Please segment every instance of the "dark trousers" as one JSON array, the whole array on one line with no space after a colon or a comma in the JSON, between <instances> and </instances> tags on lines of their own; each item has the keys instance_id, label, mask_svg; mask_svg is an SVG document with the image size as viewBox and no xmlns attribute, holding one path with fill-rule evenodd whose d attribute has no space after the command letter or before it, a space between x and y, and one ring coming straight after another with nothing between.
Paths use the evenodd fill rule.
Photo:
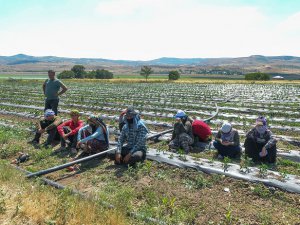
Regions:
<instances>
[{"instance_id":1,"label":"dark trousers","mask_svg":"<svg viewBox=\"0 0 300 225\"><path fill-rule=\"evenodd\" d=\"M55 140L60 140L60 136L58 132L57 133L57 129L56 127L52 129L47 131L48 135L47 139L45 143L45 145L49 145ZM44 129L50 125L51 123L51 122L46 120L42 120L41 122L40 120L40 125L42 129ZM36 132L35 135L34 140L38 142L40 141L41 133Z\"/></svg>"},{"instance_id":2,"label":"dark trousers","mask_svg":"<svg viewBox=\"0 0 300 225\"><path fill-rule=\"evenodd\" d=\"M129 165L134 165L138 162L143 162L146 158L146 152L144 151L135 151L131 156L128 162ZM122 159L127 155L128 155L131 149L131 148L126 147L122 147L121 153ZM113 160L115 159L115 151L113 151L108 153L108 157ZM122 160L121 162L123 163Z\"/></svg>"},{"instance_id":3,"label":"dark trousers","mask_svg":"<svg viewBox=\"0 0 300 225\"><path fill-rule=\"evenodd\" d=\"M44 111L46 111L48 109L52 109L55 113L56 116L58 112L58 107L59 99L53 99L47 100L46 98L45 102L45 106Z\"/></svg>"},{"instance_id":4,"label":"dark trousers","mask_svg":"<svg viewBox=\"0 0 300 225\"><path fill-rule=\"evenodd\" d=\"M250 138L246 138L244 145L245 149L245 155L252 159L255 162L262 161L260 162L275 163L276 161L276 155L277 153L276 144L272 147L269 149L267 149L268 153L265 157L260 157L259 154L262 150L266 143L257 143L254 139Z\"/></svg>"},{"instance_id":5,"label":"dark trousers","mask_svg":"<svg viewBox=\"0 0 300 225\"><path fill-rule=\"evenodd\" d=\"M224 157L228 157L233 158L237 156L238 156L238 153L239 155L241 151L241 147L239 146L225 146L220 143L216 141L214 141L213 144L213 146L217 149L218 153L219 154L223 156Z\"/></svg>"},{"instance_id":6,"label":"dark trousers","mask_svg":"<svg viewBox=\"0 0 300 225\"><path fill-rule=\"evenodd\" d=\"M70 141L69 147L75 148L77 143L77 134L73 135L68 136L68 140ZM64 134L67 134L71 132L71 129L68 127L64 126L63 128ZM62 137L60 137L61 145L63 147L65 147L66 143L65 139Z\"/></svg>"}]
</instances>

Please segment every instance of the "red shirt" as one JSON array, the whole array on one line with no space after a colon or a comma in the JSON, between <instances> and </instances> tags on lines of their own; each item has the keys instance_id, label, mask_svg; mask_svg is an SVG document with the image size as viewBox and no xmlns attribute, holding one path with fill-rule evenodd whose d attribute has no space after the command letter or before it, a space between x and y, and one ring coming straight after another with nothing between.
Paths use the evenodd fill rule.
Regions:
<instances>
[{"instance_id":1,"label":"red shirt","mask_svg":"<svg viewBox=\"0 0 300 225\"><path fill-rule=\"evenodd\" d=\"M212 133L210 127L204 122L200 120L194 120L192 124L192 129L194 136L198 136L200 139L204 141L205 140L211 135L212 135Z\"/></svg>"},{"instance_id":2,"label":"red shirt","mask_svg":"<svg viewBox=\"0 0 300 225\"><path fill-rule=\"evenodd\" d=\"M76 124L72 121L74 120L69 120L61 124L57 127L58 132L62 137L64 134L63 127L69 127L72 131L71 130L70 135L75 135L84 124L82 120L78 120L78 122Z\"/></svg>"}]
</instances>

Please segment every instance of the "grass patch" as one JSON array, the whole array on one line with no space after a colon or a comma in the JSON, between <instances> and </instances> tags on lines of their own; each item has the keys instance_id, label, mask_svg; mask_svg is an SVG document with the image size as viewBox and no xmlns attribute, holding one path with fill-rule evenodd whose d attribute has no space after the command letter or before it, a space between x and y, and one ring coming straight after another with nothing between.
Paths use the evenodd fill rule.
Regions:
<instances>
[{"instance_id":1,"label":"grass patch","mask_svg":"<svg viewBox=\"0 0 300 225\"><path fill-rule=\"evenodd\" d=\"M1 191L0 200L0 211L2 214L0 217L0 222L3 223L8 220L14 224L24 224L20 221L26 220L30 224L83 224L131 224L130 220L120 211L106 209L101 206L100 202L83 199L77 196L75 196L68 190L59 191L50 187L45 186L38 182L33 182L24 180L24 176L2 161L0 164L1 175L0 176L1 186L7 194L3 195L3 190Z\"/></svg>"}]
</instances>

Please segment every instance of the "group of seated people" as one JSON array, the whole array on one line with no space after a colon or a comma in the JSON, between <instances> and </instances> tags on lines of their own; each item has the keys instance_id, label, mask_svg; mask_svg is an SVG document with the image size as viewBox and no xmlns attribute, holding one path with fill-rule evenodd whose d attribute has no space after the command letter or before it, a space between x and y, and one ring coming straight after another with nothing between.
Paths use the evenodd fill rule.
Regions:
<instances>
[{"instance_id":1,"label":"group of seated people","mask_svg":"<svg viewBox=\"0 0 300 225\"><path fill-rule=\"evenodd\" d=\"M90 115L87 120L87 125L80 119L80 113L76 110L71 110L70 115L71 119L63 122L59 116L56 116L53 110L47 109L44 113L44 118L39 121L35 135L31 143L38 144L43 133L49 133L43 146L48 147L56 140L61 142L61 148L68 147L72 153L76 154L79 149L86 153L93 154L107 150L109 147L109 129L101 118L94 115ZM129 107L121 113L119 120L120 136L119 136L116 150L106 153L110 158L114 158L116 164L122 163L131 165L145 160L147 148L146 145L146 137L149 131L145 124L141 120L139 114L131 107ZM175 151L182 149L187 155L192 149L203 150L203 144L208 143L212 140L212 133L210 127L203 121L195 119L191 119L184 111L179 110L175 116L176 122L175 122L171 140L169 144L170 150ZM276 139L273 138L271 132L268 128L266 119L263 116L256 119L255 127L247 133L244 145L245 149L245 154L254 161L261 161L271 163L276 163ZM233 128L231 124L226 122L222 126L216 135L213 145L218 150L218 158L228 157L233 158L241 155L240 137L238 131Z\"/></svg>"},{"instance_id":2,"label":"group of seated people","mask_svg":"<svg viewBox=\"0 0 300 225\"><path fill-rule=\"evenodd\" d=\"M209 143L212 139L212 133L210 128L204 121L198 120L194 120L187 116L185 112L180 109L175 116L176 122L175 122L171 140L169 144L169 148L176 151L181 148L187 154L193 149L198 149L203 147L203 143ZM261 116L256 119L255 126L246 135L244 145L245 151L245 155L250 158L255 162L261 161L259 162L276 163L276 144L277 140L273 137L272 132L268 129L266 117ZM231 123L225 122L217 133L213 142L213 145L218 152L218 158L222 159L225 157L234 158L240 156L242 149L240 143L240 137L238 131L232 127Z\"/></svg>"},{"instance_id":3,"label":"group of seated people","mask_svg":"<svg viewBox=\"0 0 300 225\"><path fill-rule=\"evenodd\" d=\"M46 140L42 146L47 147L54 145L55 141L60 141L62 149L68 147L72 153L77 153L77 150L82 150L84 153L93 154L107 150L109 147L109 129L101 118L94 115L90 115L87 120L87 124L85 126L83 121L79 119L80 115L79 111L73 109L70 113L71 119L64 122L62 120L59 116L56 116L54 111L48 108L44 113L44 118L41 119L37 125L37 128L34 139L29 143L34 144L39 144L41 136L45 131L48 135ZM116 164L121 164L121 163L133 165L137 162L145 160L146 156L146 137L149 131L140 118L138 114L132 107L128 107L123 115L123 123L116 150L107 153L108 156L115 159Z\"/></svg>"}]
</instances>

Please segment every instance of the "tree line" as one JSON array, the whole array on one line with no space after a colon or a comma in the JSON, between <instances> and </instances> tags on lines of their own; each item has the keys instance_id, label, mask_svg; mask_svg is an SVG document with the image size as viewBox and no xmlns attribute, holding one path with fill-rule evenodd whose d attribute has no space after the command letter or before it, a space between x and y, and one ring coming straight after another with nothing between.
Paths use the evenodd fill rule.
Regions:
<instances>
[{"instance_id":1,"label":"tree line","mask_svg":"<svg viewBox=\"0 0 300 225\"><path fill-rule=\"evenodd\" d=\"M85 71L85 67L82 65L75 65L70 69L72 70L65 70L61 72L58 76L59 79L81 79L85 78L90 79L112 79L114 78L113 73L107 70L103 69L99 70L100 69L89 71ZM142 66L141 68L140 75L144 77L147 81L150 75L154 72L152 68L149 66ZM172 70L174 71L170 71L168 76L169 80L178 80L180 77L180 73L176 70Z\"/></svg>"},{"instance_id":2,"label":"tree line","mask_svg":"<svg viewBox=\"0 0 300 225\"><path fill-rule=\"evenodd\" d=\"M58 76L59 79L74 79L72 78L81 79L85 78L90 79L112 79L113 77L113 73L107 70L103 69L99 70L100 69L89 71L85 71L85 67L82 65L75 65L70 69L72 70L66 70L61 72Z\"/></svg>"},{"instance_id":3,"label":"tree line","mask_svg":"<svg viewBox=\"0 0 300 225\"><path fill-rule=\"evenodd\" d=\"M70 69L72 70L66 70L61 72L58 76L59 79L74 79L72 78L81 79L85 78L90 79L113 79L114 77L113 73L109 71L104 69L100 69L89 71L85 71L85 67L82 65L75 65ZM270 80L271 78L270 74L269 74L257 72L255 73L250 73L245 75L245 80ZM149 66L142 66L140 71L140 75L144 77L147 83L147 81L150 75L154 73L153 69ZM168 77L169 80L176 80L180 79L180 74L177 70L173 70L169 72Z\"/></svg>"}]
</instances>

